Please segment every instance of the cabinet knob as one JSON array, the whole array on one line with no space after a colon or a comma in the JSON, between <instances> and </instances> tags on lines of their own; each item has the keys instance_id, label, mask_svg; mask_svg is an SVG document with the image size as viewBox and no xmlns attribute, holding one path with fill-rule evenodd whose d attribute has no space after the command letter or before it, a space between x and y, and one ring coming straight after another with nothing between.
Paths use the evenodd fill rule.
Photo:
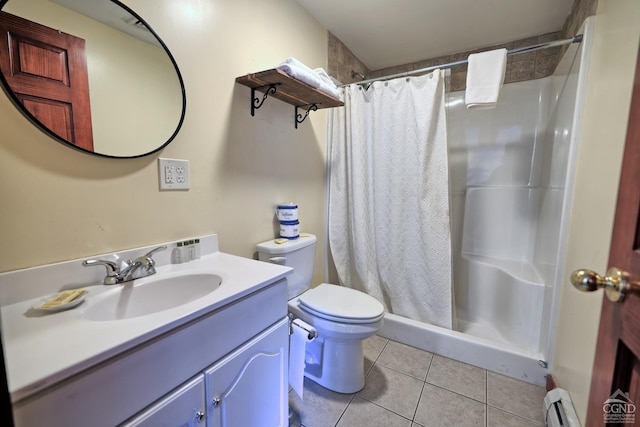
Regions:
<instances>
[{"instance_id":1,"label":"cabinet knob","mask_svg":"<svg viewBox=\"0 0 640 427\"><path fill-rule=\"evenodd\" d=\"M201 411L197 411L194 418L197 423L201 423L205 416L205 413Z\"/></svg>"},{"instance_id":2,"label":"cabinet knob","mask_svg":"<svg viewBox=\"0 0 640 427\"><path fill-rule=\"evenodd\" d=\"M214 408L218 407L221 403L221 401L220 397L217 396L212 399L212 403L211 403L213 407Z\"/></svg>"}]
</instances>

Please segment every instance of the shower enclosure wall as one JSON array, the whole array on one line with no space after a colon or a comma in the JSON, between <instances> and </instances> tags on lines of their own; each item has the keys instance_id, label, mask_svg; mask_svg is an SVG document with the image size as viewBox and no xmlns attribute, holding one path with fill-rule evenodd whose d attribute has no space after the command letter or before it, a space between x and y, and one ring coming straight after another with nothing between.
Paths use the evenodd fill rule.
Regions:
<instances>
[{"instance_id":1,"label":"shower enclosure wall","mask_svg":"<svg viewBox=\"0 0 640 427\"><path fill-rule=\"evenodd\" d=\"M546 78L504 85L497 106L494 110L466 110L463 91L447 94L447 106L452 240L456 326L454 332L390 314L386 317L382 335L431 351L541 385L553 352L554 328L560 287L564 281L563 263L566 228L569 220L572 180L591 32L591 24L588 19L583 27L584 41L568 48L554 74Z\"/></svg>"}]
</instances>

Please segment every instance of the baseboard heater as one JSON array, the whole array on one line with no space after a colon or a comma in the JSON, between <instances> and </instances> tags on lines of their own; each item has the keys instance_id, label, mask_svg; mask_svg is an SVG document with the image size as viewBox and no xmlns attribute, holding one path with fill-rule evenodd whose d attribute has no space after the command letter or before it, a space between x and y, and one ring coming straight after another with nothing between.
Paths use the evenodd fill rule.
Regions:
<instances>
[{"instance_id":1,"label":"baseboard heater","mask_svg":"<svg viewBox=\"0 0 640 427\"><path fill-rule=\"evenodd\" d=\"M581 426L570 398L569 394L566 390L558 388L554 388L547 393L544 399L543 408L543 412L546 426L553 427L579 427Z\"/></svg>"}]
</instances>

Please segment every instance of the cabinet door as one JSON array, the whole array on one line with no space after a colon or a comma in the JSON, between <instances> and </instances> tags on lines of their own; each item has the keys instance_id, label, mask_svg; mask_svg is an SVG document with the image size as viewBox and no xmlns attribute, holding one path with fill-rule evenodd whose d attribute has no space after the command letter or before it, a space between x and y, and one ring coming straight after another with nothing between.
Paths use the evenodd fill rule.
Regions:
<instances>
[{"instance_id":1,"label":"cabinet door","mask_svg":"<svg viewBox=\"0 0 640 427\"><path fill-rule=\"evenodd\" d=\"M207 427L286 427L288 423L288 387L287 383L288 361L288 337L289 333L288 318L279 322L226 357L205 371L207 406Z\"/></svg>"},{"instance_id":2,"label":"cabinet door","mask_svg":"<svg viewBox=\"0 0 640 427\"><path fill-rule=\"evenodd\" d=\"M204 426L205 408L205 403L204 398L205 392L203 375L200 374L184 384L129 420L122 424L122 426L129 427L189 427Z\"/></svg>"}]
</instances>

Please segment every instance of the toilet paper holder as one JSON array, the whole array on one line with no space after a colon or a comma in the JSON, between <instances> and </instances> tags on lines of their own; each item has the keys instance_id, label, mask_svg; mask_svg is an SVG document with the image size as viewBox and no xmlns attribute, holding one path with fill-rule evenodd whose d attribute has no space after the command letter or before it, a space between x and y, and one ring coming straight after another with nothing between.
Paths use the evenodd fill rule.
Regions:
<instances>
[{"instance_id":1,"label":"toilet paper holder","mask_svg":"<svg viewBox=\"0 0 640 427\"><path fill-rule=\"evenodd\" d=\"M316 330L310 330L301 325L297 324L295 326L299 327L304 330L308 333L308 338L309 340L314 339L318 337L318 334ZM294 315L290 313L287 315L289 319L289 335L293 335L293 327Z\"/></svg>"}]
</instances>

